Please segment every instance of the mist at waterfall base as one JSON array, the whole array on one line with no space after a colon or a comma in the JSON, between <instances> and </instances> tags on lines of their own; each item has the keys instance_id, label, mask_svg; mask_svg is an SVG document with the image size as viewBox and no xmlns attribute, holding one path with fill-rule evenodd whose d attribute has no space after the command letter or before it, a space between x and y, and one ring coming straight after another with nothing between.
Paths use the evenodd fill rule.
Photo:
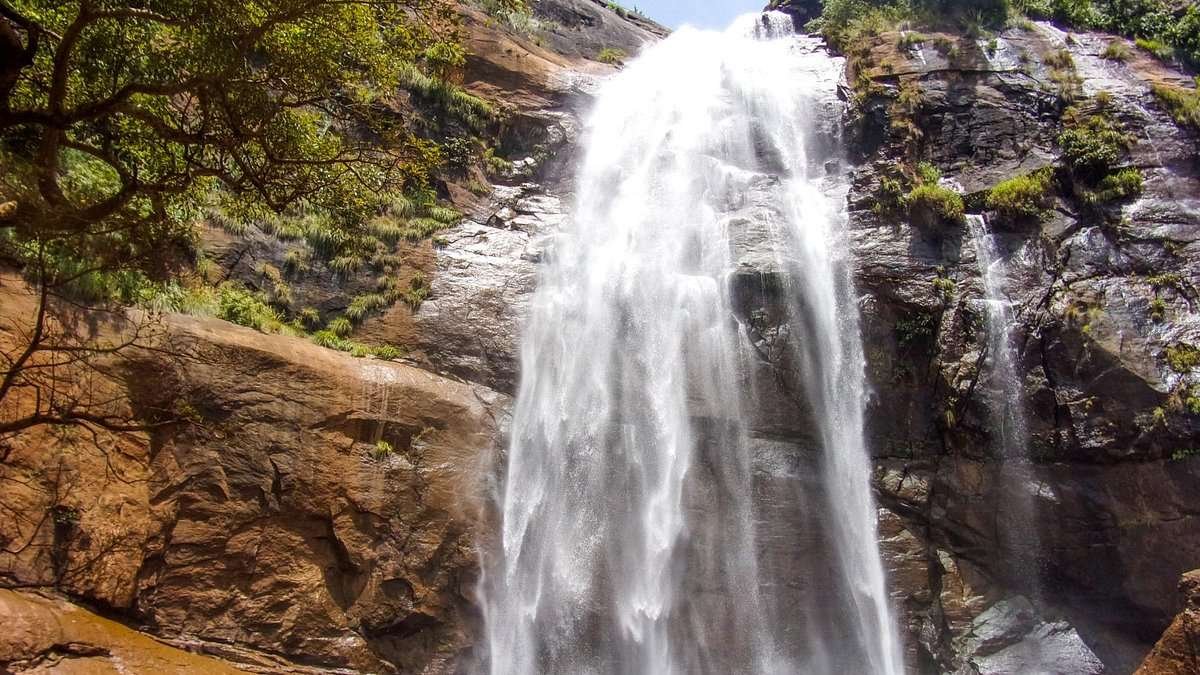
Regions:
<instances>
[{"instance_id":1,"label":"mist at waterfall base","mask_svg":"<svg viewBox=\"0 0 1200 675\"><path fill-rule=\"evenodd\" d=\"M481 659L493 673L900 673L903 667L876 541L876 511L869 488L870 467L863 439L864 362L844 228L845 181L837 167L841 105L835 94L842 66L810 38L794 35L788 18L777 13L742 17L725 33L683 29L645 52L603 85L589 120L571 224L553 246L528 317L509 449L496 497L499 532L486 550L480 587L486 634ZM761 372L792 373L795 417L802 417L811 447L781 444L759 425ZM734 302L735 285L748 282L772 307L747 316ZM762 469L764 447L783 455L793 475ZM738 245L753 233L762 242L749 253Z\"/></svg>"}]
</instances>

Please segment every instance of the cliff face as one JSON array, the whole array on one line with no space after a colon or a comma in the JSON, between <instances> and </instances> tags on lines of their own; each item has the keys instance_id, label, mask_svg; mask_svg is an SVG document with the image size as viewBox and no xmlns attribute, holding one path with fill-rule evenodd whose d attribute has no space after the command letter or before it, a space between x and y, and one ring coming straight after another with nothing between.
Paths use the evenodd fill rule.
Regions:
<instances>
[{"instance_id":1,"label":"cliff face","mask_svg":"<svg viewBox=\"0 0 1200 675\"><path fill-rule=\"evenodd\" d=\"M1198 559L1200 465L1192 457L1199 419L1181 399L1190 396L1195 364L1177 356L1190 351L1200 329L1193 303L1197 279L1200 185L1196 135L1175 124L1152 95L1151 85L1187 81L1144 55L1122 62L1101 58L1113 38L1094 34L1066 34L1044 24L1004 32L992 43L947 36L905 42L899 34L881 34L868 56L851 61L872 84L856 108L853 185L849 199L871 377L876 389L868 414L889 560L895 576L915 584L896 595L908 618L910 648L944 669L971 659L969 642L981 609L1006 596L1035 596L1046 612L1069 619L1113 673L1131 670L1176 610L1175 580ZM992 412L998 385L983 364L987 348L977 240L962 224L925 226L877 214L878 192L892 165L916 159L928 160L965 193L968 211L987 212L1005 268L1021 392L1026 402L1032 468L1021 485L1006 484ZM1061 176L1064 151L1057 138L1079 110L1099 111L1130 136L1127 162L1144 176L1144 193L1096 206L1068 179L1048 191L1044 214L1013 220L989 207L986 192L1003 181L1047 167ZM1025 569L1012 570L1003 532L1022 523L1015 503L1024 498L1032 512L1019 539L1038 554ZM988 672L986 652L974 664Z\"/></svg>"},{"instance_id":2,"label":"cliff face","mask_svg":"<svg viewBox=\"0 0 1200 675\"><path fill-rule=\"evenodd\" d=\"M357 359L295 339L267 336L217 321L167 317L155 344L101 363L91 391L123 400L135 419L154 421L170 410L175 420L143 435L95 433L51 426L17 437L5 463L6 505L17 514L0 525L6 546L0 561L6 580L21 586L52 587L146 626L161 636L195 643L203 651L255 649L307 663L377 672L395 666L408 671L443 666L469 642L469 595L475 566L474 533L482 487L479 469L498 445L504 397L481 387L444 379L410 366ZM115 341L132 327L124 322L101 326L99 338ZM27 296L6 292L5 309L33 306Z\"/></svg>"},{"instance_id":3,"label":"cliff face","mask_svg":"<svg viewBox=\"0 0 1200 675\"><path fill-rule=\"evenodd\" d=\"M999 673L1022 669L1125 672L1137 665L1179 608L1174 584L1200 557L1200 460L1194 458L1200 419L1187 404L1196 374L1186 348L1200 343L1194 304L1200 266L1200 172L1197 136L1175 125L1150 93L1151 83L1187 80L1143 56L1124 63L1101 59L1110 38L1033 26L1005 32L992 44L949 35L916 43L883 33L850 66L845 94L852 108L847 137L850 217L872 396L868 416L880 504L880 535L911 664L919 672ZM595 81L613 69L594 60L607 47L633 54L664 31L591 0L537 0L533 32L520 32L471 9L467 89L511 107L502 135L511 164L488 196L451 182L444 189L468 215L436 248L424 244L405 255L432 278L430 297L415 312L401 304L362 325L355 338L413 346L405 365L363 360L210 320L165 318L163 347L106 363L92 387L123 400L138 417L185 419L144 434L85 435L47 428L18 437L1 474L11 516L0 519L0 577L6 585L50 588L188 649L268 672L339 667L367 672L448 672L467 664L478 621L473 601L483 497L504 442L508 397L516 388L518 332L548 239L569 213L574 146ZM1065 182L1052 189L1040 218L990 221L1006 268L1033 454L1030 479L1014 486L997 451L991 415L996 385L986 367L983 291L974 239L963 223L918 223L874 209L893 166L927 160L966 194L968 211L986 212L986 192L1005 179L1061 164L1065 79L1088 110L1100 105L1133 137L1126 162L1144 175L1144 194L1093 209ZM737 310L763 351L754 374L765 397L754 430L762 507L782 509L818 459L805 411L789 394L803 375L770 358L773 335L762 320L777 309L764 245L748 227L738 234ZM284 254L276 242L211 234L216 257L235 276ZM1030 495L1038 556L1022 575L1008 564L1014 492ZM0 286L4 340L25 322L33 305L10 281ZM69 636L0 651L0 661L32 663L60 657ZM18 617L73 612L58 600L3 597ZM767 544L766 559L801 578L821 563ZM308 291L343 307L349 292L316 282ZM1186 636L1157 650L1173 660ZM813 3L787 2L794 12L809 12ZM98 328L118 336L129 323Z\"/></svg>"}]
</instances>

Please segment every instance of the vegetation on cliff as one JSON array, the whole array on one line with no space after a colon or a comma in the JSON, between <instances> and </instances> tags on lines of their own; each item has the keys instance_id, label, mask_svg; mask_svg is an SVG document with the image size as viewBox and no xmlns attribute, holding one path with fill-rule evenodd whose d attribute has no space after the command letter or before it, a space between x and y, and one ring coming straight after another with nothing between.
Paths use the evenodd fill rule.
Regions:
<instances>
[{"instance_id":1,"label":"vegetation on cliff","mask_svg":"<svg viewBox=\"0 0 1200 675\"><path fill-rule=\"evenodd\" d=\"M1200 6L1156 0L824 0L820 17L810 24L809 29L822 34L838 49L847 50L863 33L870 34L905 24L915 28L957 28L977 31L1002 27L1009 19L1023 17L1051 20L1070 27L1105 31L1137 39L1140 46L1160 57L1200 64Z\"/></svg>"},{"instance_id":2,"label":"vegetation on cliff","mask_svg":"<svg viewBox=\"0 0 1200 675\"><path fill-rule=\"evenodd\" d=\"M426 239L460 215L437 204L432 178L446 168L445 148L453 138L482 132L497 116L491 105L451 84L465 63L459 15L449 0L280 0L268 2L192 1L12 0L0 2L0 261L23 274L40 298L34 330L5 357L0 403L19 388L39 392L34 411L6 423L1 431L47 420L76 421L75 403L39 396L50 383L34 377L39 361L52 358L70 330L62 325L59 309L112 304L209 313L262 330L304 333L319 326L321 317L309 308L293 307L288 282L318 261L339 275L379 274L378 293L354 299L346 313L353 323L390 302L419 303L429 289L423 278L402 284L397 243ZM251 226L293 246L282 269L263 263L258 291L221 279L198 245L203 223L242 234ZM101 348L73 343L71 364ZM407 91L416 114L407 113L397 93ZM337 348L361 351L340 337ZM499 0L498 6L517 8L517 0Z\"/></svg>"}]
</instances>

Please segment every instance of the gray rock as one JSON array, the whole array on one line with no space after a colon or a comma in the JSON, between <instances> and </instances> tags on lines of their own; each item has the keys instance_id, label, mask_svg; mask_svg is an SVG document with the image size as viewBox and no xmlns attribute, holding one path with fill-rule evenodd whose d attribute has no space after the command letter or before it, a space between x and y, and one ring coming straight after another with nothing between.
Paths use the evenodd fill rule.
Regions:
<instances>
[{"instance_id":1,"label":"gray rock","mask_svg":"<svg viewBox=\"0 0 1200 675\"><path fill-rule=\"evenodd\" d=\"M1025 598L1018 597L998 602L978 616L968 634L962 641L960 649L965 656L963 665L958 672L964 675L1010 675L1014 673L1034 673L1050 675L1097 675L1106 671L1104 666L1071 626L1064 621L1044 622L1039 620L1032 605Z\"/></svg>"}]
</instances>

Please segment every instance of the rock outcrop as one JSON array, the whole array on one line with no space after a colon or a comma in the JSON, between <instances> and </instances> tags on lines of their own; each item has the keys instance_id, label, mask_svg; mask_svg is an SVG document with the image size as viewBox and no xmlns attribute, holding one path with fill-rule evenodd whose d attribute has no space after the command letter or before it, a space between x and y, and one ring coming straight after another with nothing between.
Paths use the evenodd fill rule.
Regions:
<instances>
[{"instance_id":1,"label":"rock outcrop","mask_svg":"<svg viewBox=\"0 0 1200 675\"><path fill-rule=\"evenodd\" d=\"M6 620L6 630L0 634L0 668L5 672L42 672L103 674L114 673L210 673L214 675L231 675L244 672L216 659L198 655L167 645L118 623L96 615L61 598L0 588L0 615Z\"/></svg>"},{"instance_id":2,"label":"rock outcrop","mask_svg":"<svg viewBox=\"0 0 1200 675\"><path fill-rule=\"evenodd\" d=\"M1183 610L1179 613L1134 675L1185 675L1200 672L1200 569L1184 574L1179 584L1179 589L1185 603Z\"/></svg>"},{"instance_id":3,"label":"rock outcrop","mask_svg":"<svg viewBox=\"0 0 1200 675\"><path fill-rule=\"evenodd\" d=\"M1123 63L1100 58L1111 36L1063 33L1049 25L1008 29L990 43L946 35L904 41L898 33L883 33L851 62L858 72L852 151L851 225L873 397L868 410L870 445L877 454L877 486L888 530L904 532L905 546L884 547L895 579L928 581L897 588L913 663L927 662L930 670L951 670L973 658L961 642L984 608L1019 594L1034 598L1039 614L1068 619L1111 672L1131 671L1174 613L1173 580L1200 560L1200 468L1192 457L1199 419L1184 403L1198 373L1170 355L1196 343L1200 325L1194 307L1199 259L1200 172L1195 134L1176 126L1151 95L1152 83L1186 79L1144 55ZM974 242L966 226L923 227L879 209L881 183L897 165L922 160L941 169L943 184L963 191L968 210L985 213L987 192L1001 181L1045 167L1060 168L1060 118L1069 102L1087 111L1101 107L1133 136L1128 162L1145 176L1143 194L1093 209L1065 190L1056 193L1043 216L1012 223L995 216L991 223L1006 269L1030 439L1030 471L1023 484L1009 485L989 412L995 386L985 365L984 300ZM1029 502L1036 528L1016 534L1037 559L1017 567L1004 530L1017 522L1014 499Z\"/></svg>"},{"instance_id":4,"label":"rock outcrop","mask_svg":"<svg viewBox=\"0 0 1200 675\"><path fill-rule=\"evenodd\" d=\"M631 55L666 31L634 14L622 15L594 0L538 0L532 27L513 27L466 6L469 52L463 86L507 110L501 138L513 168L488 195L477 194L452 181L441 187L468 216L435 248L429 242L400 251L406 269L432 278L431 298L415 313L403 304L359 327L355 340L407 346L412 357L404 364L350 357L297 338L266 335L216 320L175 316L87 317L95 338L110 341L146 328L139 347L99 361L83 388L144 432L91 432L81 427L42 426L6 440L0 472L0 585L55 591L186 650L224 659L192 661L137 633L113 638L60 630L85 612L63 599L5 598L4 617L29 617L29 642L0 655L0 668L76 667L58 659L84 660L99 673L134 647L146 653L121 672L454 672L470 664L478 618L473 598L478 570L477 534L498 450L503 447L509 399L502 392L515 389L517 341L522 308L535 282L543 241L565 217L557 193L568 192L572 146L595 81L615 68L594 60L603 48L619 49ZM264 263L282 269L288 246L257 227L237 235L214 227L204 234L205 248L224 276L258 284ZM291 286L298 303L334 315L374 283L371 279L344 279L319 266ZM18 280L6 273L0 284L0 341L15 340L26 329L35 305Z\"/></svg>"},{"instance_id":5,"label":"rock outcrop","mask_svg":"<svg viewBox=\"0 0 1200 675\"><path fill-rule=\"evenodd\" d=\"M148 425L148 434L91 432L77 427L41 427L11 439L3 469L5 510L16 516L0 522L0 574L12 585L53 587L149 627L156 635L234 645L282 655L299 663L376 672L444 670L471 641L471 596L476 565L474 534L489 457L500 444L506 398L482 387L448 380L410 366L355 358L294 338L266 335L213 320L169 317L154 320L162 332L155 342L96 364L99 375L90 390L119 402L130 418ZM13 333L13 308L33 304L9 283L5 287L5 339ZM130 329L125 325L101 326L100 340Z\"/></svg>"}]
</instances>

